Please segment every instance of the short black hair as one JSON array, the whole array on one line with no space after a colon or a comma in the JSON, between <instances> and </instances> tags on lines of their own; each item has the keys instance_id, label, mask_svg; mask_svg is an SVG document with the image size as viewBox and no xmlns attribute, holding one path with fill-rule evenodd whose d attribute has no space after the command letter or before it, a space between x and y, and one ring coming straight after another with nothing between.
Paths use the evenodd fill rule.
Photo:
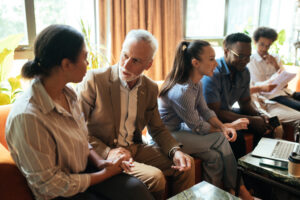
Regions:
<instances>
[{"instance_id":1,"label":"short black hair","mask_svg":"<svg viewBox=\"0 0 300 200\"><path fill-rule=\"evenodd\" d=\"M278 34L277 33L274 29L266 27L258 27L260 28L256 29L253 35L253 37L256 43L258 41L260 37L264 37L270 39L274 42L277 38Z\"/></svg>"},{"instance_id":2,"label":"short black hair","mask_svg":"<svg viewBox=\"0 0 300 200\"><path fill-rule=\"evenodd\" d=\"M234 33L232 34L231 34L227 36L226 37L223 43L224 48L229 48L234 44L238 42L251 43L251 38L247 35L243 33Z\"/></svg>"}]
</instances>

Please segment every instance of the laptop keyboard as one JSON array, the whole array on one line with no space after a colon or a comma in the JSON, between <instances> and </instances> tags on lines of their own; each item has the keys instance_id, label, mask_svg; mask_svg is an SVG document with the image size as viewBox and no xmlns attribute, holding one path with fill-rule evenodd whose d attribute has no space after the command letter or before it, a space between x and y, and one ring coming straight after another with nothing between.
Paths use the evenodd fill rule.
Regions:
<instances>
[{"instance_id":1,"label":"laptop keyboard","mask_svg":"<svg viewBox=\"0 0 300 200\"><path fill-rule=\"evenodd\" d=\"M277 158L284 159L288 159L289 156L292 151L293 151L294 147L295 144L291 143L287 143L279 141L278 141L272 153L272 157Z\"/></svg>"}]
</instances>

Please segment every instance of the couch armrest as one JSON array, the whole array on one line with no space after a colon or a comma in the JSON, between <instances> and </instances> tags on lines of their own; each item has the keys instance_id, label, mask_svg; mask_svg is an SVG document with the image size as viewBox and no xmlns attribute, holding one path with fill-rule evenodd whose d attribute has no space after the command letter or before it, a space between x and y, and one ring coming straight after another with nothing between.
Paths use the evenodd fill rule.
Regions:
<instances>
[{"instance_id":1,"label":"couch armrest","mask_svg":"<svg viewBox=\"0 0 300 200\"><path fill-rule=\"evenodd\" d=\"M7 150L8 148L5 138L5 126L7 118L8 115L11 109L12 105L11 104L7 105L1 105L0 108L0 142Z\"/></svg>"},{"instance_id":2,"label":"couch armrest","mask_svg":"<svg viewBox=\"0 0 300 200\"><path fill-rule=\"evenodd\" d=\"M8 150L1 144L0 145L0 178L1 176L0 183L0 199L5 200L21 200L19 199L26 200L33 200L33 196L28 186L25 178L21 173L17 167L12 159Z\"/></svg>"}]
</instances>

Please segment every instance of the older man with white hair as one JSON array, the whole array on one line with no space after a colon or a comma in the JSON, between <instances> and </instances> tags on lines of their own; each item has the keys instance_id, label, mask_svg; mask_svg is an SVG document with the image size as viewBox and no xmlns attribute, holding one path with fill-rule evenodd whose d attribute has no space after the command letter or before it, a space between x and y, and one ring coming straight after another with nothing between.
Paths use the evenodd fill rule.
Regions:
<instances>
[{"instance_id":1,"label":"older man with white hair","mask_svg":"<svg viewBox=\"0 0 300 200\"><path fill-rule=\"evenodd\" d=\"M165 176L173 176L173 183L172 190L174 194L178 193L190 187L194 184L194 163L191 157L183 153L180 149L180 144L175 140L164 126L161 120L158 112L157 101L158 88L154 81L142 74L144 70L148 70L152 64L154 56L158 46L157 41L152 34L144 30L132 30L127 35L124 42L119 62L118 64L110 67L88 72L84 80L78 87L79 98L84 115L87 122L88 129L90 136L90 141L95 151L104 158L109 160L120 156L125 155L126 160L122 165L124 172L132 175L138 178L145 183L156 199L162 199L165 188ZM157 145L153 146L142 143L141 133L145 126ZM108 164L99 162L99 168Z\"/></svg>"}]
</instances>

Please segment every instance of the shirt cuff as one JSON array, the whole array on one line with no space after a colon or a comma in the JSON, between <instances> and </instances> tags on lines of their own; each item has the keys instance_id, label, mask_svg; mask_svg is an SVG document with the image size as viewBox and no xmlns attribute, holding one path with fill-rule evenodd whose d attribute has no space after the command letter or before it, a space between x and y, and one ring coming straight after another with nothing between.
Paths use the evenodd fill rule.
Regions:
<instances>
[{"instance_id":1,"label":"shirt cuff","mask_svg":"<svg viewBox=\"0 0 300 200\"><path fill-rule=\"evenodd\" d=\"M194 132L200 135L204 135L210 132L211 126L208 122L204 122L202 123L193 129Z\"/></svg>"},{"instance_id":2,"label":"shirt cuff","mask_svg":"<svg viewBox=\"0 0 300 200\"><path fill-rule=\"evenodd\" d=\"M216 117L216 115L214 111L210 110L206 113L204 113L203 117L206 121L210 121L208 120L212 118L212 117Z\"/></svg>"},{"instance_id":3,"label":"shirt cuff","mask_svg":"<svg viewBox=\"0 0 300 200\"><path fill-rule=\"evenodd\" d=\"M80 192L85 192L83 191L87 190L90 185L91 180L91 176L88 174L75 174L71 175L71 177L74 181L71 182L71 186L73 191L74 191L74 194L76 194Z\"/></svg>"}]
</instances>

